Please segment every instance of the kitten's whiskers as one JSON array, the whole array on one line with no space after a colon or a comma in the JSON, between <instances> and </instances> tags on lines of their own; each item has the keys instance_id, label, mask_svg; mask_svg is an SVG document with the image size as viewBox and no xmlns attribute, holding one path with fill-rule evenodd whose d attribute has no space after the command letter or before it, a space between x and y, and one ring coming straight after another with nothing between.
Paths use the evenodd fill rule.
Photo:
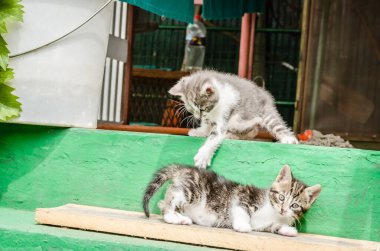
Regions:
<instances>
[{"instance_id":1,"label":"kitten's whiskers","mask_svg":"<svg viewBox=\"0 0 380 251\"><path fill-rule=\"evenodd\" d=\"M299 225L299 229L301 230L302 229L302 225L301 222L297 217L293 216L292 215L292 219L297 223L295 224Z\"/></svg>"},{"instance_id":2,"label":"kitten's whiskers","mask_svg":"<svg viewBox=\"0 0 380 251\"><path fill-rule=\"evenodd\" d=\"M187 116L181 120L180 124L182 125L182 123L186 120L187 120L192 116L194 115L191 114Z\"/></svg>"},{"instance_id":3,"label":"kitten's whiskers","mask_svg":"<svg viewBox=\"0 0 380 251\"><path fill-rule=\"evenodd\" d=\"M176 116L181 114L185 108L186 107L182 106L180 107L176 110L175 115Z\"/></svg>"},{"instance_id":4,"label":"kitten's whiskers","mask_svg":"<svg viewBox=\"0 0 380 251\"><path fill-rule=\"evenodd\" d=\"M189 117L190 117L188 120L186 127L189 128L190 128L189 125L190 124L191 126L191 121L194 117L195 116L191 114Z\"/></svg>"},{"instance_id":5,"label":"kitten's whiskers","mask_svg":"<svg viewBox=\"0 0 380 251\"><path fill-rule=\"evenodd\" d=\"M186 108L183 108L179 114L178 118L179 116L179 118L184 117L187 111Z\"/></svg>"}]
</instances>

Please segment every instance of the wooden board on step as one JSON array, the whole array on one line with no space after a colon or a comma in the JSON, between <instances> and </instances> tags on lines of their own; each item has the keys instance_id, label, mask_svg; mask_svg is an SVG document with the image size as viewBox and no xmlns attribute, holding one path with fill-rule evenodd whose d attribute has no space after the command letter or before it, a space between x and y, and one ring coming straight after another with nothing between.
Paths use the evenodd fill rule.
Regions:
<instances>
[{"instance_id":1,"label":"wooden board on step","mask_svg":"<svg viewBox=\"0 0 380 251\"><path fill-rule=\"evenodd\" d=\"M195 225L188 226L180 225L175 225L164 223L160 215L152 215L148 220L143 213L89 206L71 204L67 204L62 206L54 208L40 208L36 209L35 219L38 224L42 224L109 233L153 239L214 247L241 250L286 250L301 251L308 250L329 251L380 250L380 243L368 241L341 238L309 234L300 234L296 237L286 237L268 233L261 233L257 232L247 233L239 233L229 229L212 228Z\"/></svg>"}]
</instances>

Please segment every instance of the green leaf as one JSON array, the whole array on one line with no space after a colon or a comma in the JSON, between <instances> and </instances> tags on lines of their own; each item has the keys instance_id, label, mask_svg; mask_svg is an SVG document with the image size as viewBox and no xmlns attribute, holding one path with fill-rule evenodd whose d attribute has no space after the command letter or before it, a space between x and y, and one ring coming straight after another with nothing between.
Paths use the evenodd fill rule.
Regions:
<instances>
[{"instance_id":1,"label":"green leaf","mask_svg":"<svg viewBox=\"0 0 380 251\"><path fill-rule=\"evenodd\" d=\"M0 67L4 70L6 69L9 59L9 51L6 46L7 45L5 41L1 35L1 33L6 33L7 31L6 24L10 21L22 21L23 19L23 13L24 13L22 9L24 7L20 4L20 0L0 0Z\"/></svg>"},{"instance_id":2,"label":"green leaf","mask_svg":"<svg viewBox=\"0 0 380 251\"><path fill-rule=\"evenodd\" d=\"M11 87L5 84L0 84L0 121L5 121L19 116L20 115L21 107L21 103L17 101L18 97L11 93L15 90Z\"/></svg>"},{"instance_id":3,"label":"green leaf","mask_svg":"<svg viewBox=\"0 0 380 251\"><path fill-rule=\"evenodd\" d=\"M6 46L7 45L5 41L1 35L0 36L0 69L6 70L8 64L9 58L9 51Z\"/></svg>"},{"instance_id":4,"label":"green leaf","mask_svg":"<svg viewBox=\"0 0 380 251\"><path fill-rule=\"evenodd\" d=\"M13 69L7 68L5 71L1 69L0 70L0 121L3 121L11 119L19 116L21 109L21 104L17 101L18 97L13 94L14 89L5 83L9 82L12 78L13 80L14 72L13 74Z\"/></svg>"},{"instance_id":5,"label":"green leaf","mask_svg":"<svg viewBox=\"0 0 380 251\"><path fill-rule=\"evenodd\" d=\"M1 69L0 70L0 84L5 84L10 81L10 80L14 78L14 74L13 69L9 68L8 67L5 71Z\"/></svg>"},{"instance_id":6,"label":"green leaf","mask_svg":"<svg viewBox=\"0 0 380 251\"><path fill-rule=\"evenodd\" d=\"M23 13L24 13L22 9L24 7L19 3L22 1L18 0L0 0L0 33L6 33L7 31L6 26L5 26L7 22L12 21L22 21L23 19Z\"/></svg>"},{"instance_id":7,"label":"green leaf","mask_svg":"<svg viewBox=\"0 0 380 251\"><path fill-rule=\"evenodd\" d=\"M0 23L0 34L5 33L7 33L7 30L5 22L4 23Z\"/></svg>"},{"instance_id":8,"label":"green leaf","mask_svg":"<svg viewBox=\"0 0 380 251\"><path fill-rule=\"evenodd\" d=\"M0 0L0 121L5 121L19 116L21 109L21 103L17 101L18 97L13 94L14 88L6 84L14 77L13 69L7 68L9 58L9 51L6 46L7 44L1 34L7 32L6 24L11 21L22 21L23 17L23 7L20 3L20 0Z\"/></svg>"}]
</instances>

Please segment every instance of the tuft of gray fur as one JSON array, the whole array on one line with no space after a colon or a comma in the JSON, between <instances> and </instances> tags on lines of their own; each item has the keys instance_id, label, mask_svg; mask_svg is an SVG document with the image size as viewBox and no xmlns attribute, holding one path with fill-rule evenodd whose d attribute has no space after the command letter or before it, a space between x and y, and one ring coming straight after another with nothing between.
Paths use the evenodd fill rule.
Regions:
<instances>
[{"instance_id":1,"label":"tuft of gray fur","mask_svg":"<svg viewBox=\"0 0 380 251\"><path fill-rule=\"evenodd\" d=\"M350 142L345 140L341 137L337 135L331 134L323 134L319 131L315 130L312 130L312 134L311 138L306 141L300 141L301 144L332 147L347 148L353 148L353 146Z\"/></svg>"}]
</instances>

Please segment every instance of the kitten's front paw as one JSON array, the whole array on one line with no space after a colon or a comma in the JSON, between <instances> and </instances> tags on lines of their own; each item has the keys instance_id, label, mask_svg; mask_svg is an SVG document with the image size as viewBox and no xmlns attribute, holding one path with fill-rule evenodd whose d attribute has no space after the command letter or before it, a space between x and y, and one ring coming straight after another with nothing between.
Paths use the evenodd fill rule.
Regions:
<instances>
[{"instance_id":1,"label":"kitten's front paw","mask_svg":"<svg viewBox=\"0 0 380 251\"><path fill-rule=\"evenodd\" d=\"M188 133L189 136L196 137L205 137L207 136L206 133L203 132L197 129L190 129Z\"/></svg>"},{"instance_id":2,"label":"kitten's front paw","mask_svg":"<svg viewBox=\"0 0 380 251\"><path fill-rule=\"evenodd\" d=\"M282 235L286 236L293 237L297 236L298 232L296 228L285 225L283 225L278 231L279 234Z\"/></svg>"},{"instance_id":3,"label":"kitten's front paw","mask_svg":"<svg viewBox=\"0 0 380 251\"><path fill-rule=\"evenodd\" d=\"M285 144L298 144L298 141L294 136L290 135L289 136L285 136L280 139L280 143Z\"/></svg>"},{"instance_id":4,"label":"kitten's front paw","mask_svg":"<svg viewBox=\"0 0 380 251\"><path fill-rule=\"evenodd\" d=\"M235 224L233 225L233 229L238 232L247 233L252 231L252 227L248 223L244 224L240 223L241 224Z\"/></svg>"},{"instance_id":5,"label":"kitten's front paw","mask_svg":"<svg viewBox=\"0 0 380 251\"><path fill-rule=\"evenodd\" d=\"M194 158L194 160L195 166L196 166L200 168L205 168L211 164L212 154L207 151L200 149Z\"/></svg>"}]
</instances>

